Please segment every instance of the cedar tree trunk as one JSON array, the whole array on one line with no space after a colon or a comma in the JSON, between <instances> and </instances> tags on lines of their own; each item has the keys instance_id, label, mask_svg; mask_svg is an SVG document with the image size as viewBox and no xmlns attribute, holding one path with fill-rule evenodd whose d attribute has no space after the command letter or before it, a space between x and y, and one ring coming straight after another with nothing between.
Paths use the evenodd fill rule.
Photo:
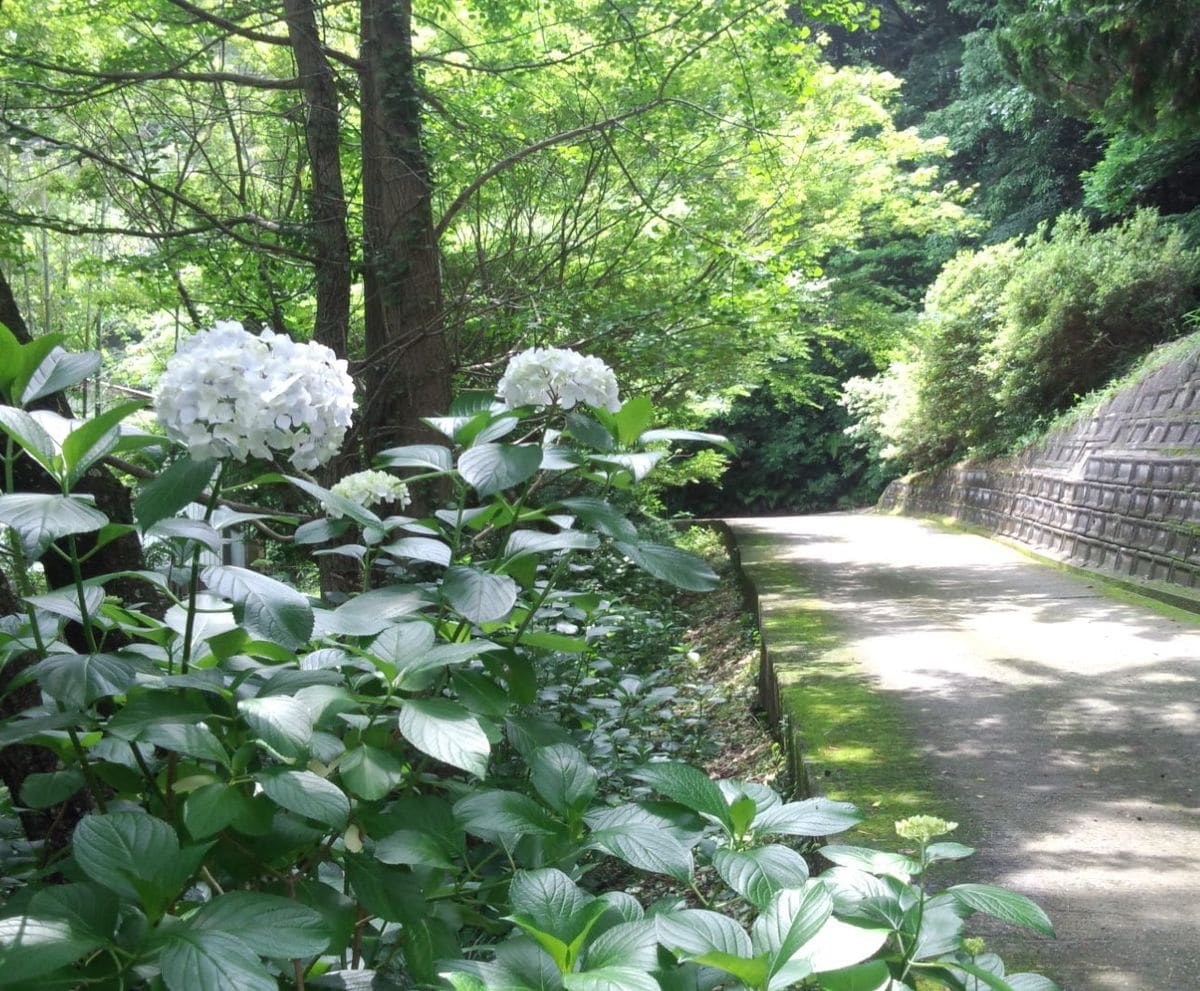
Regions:
<instances>
[{"instance_id":1,"label":"cedar tree trunk","mask_svg":"<svg viewBox=\"0 0 1200 991\"><path fill-rule=\"evenodd\" d=\"M413 442L426 436L419 417L444 413L449 403L449 360L444 336L440 264L432 214L432 182L421 139L419 97L413 59L411 28L411 0L362 0L362 115L366 390L359 418L367 454L392 445Z\"/></svg>"}]
</instances>

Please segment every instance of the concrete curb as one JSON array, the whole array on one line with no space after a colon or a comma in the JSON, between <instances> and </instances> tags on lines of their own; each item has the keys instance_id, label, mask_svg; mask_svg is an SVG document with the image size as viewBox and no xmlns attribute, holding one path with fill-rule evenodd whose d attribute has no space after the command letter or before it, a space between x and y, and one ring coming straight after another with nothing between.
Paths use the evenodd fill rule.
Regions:
<instances>
[{"instance_id":1,"label":"concrete curb","mask_svg":"<svg viewBox=\"0 0 1200 991\"><path fill-rule=\"evenodd\" d=\"M815 794L804 758L800 732L795 723L795 717L784 705L772 643L764 618L760 588L743 566L740 548L735 535L727 522L719 518L702 518L678 521L680 526L703 526L719 534L738 583L745 611L754 618L759 644L759 665L756 681L759 698L769 723L783 748L789 779L796 797L811 797ZM793 666L798 663L793 657L788 663Z\"/></svg>"}]
</instances>

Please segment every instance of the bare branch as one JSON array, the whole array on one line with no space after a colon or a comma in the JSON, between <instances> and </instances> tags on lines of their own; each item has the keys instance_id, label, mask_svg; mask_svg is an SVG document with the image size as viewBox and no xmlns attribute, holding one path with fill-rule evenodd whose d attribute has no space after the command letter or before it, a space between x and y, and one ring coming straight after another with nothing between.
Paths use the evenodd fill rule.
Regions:
<instances>
[{"instance_id":1,"label":"bare branch","mask_svg":"<svg viewBox=\"0 0 1200 991\"><path fill-rule=\"evenodd\" d=\"M226 72L203 72L185 71L180 68L186 61L161 70L141 72L113 72L90 70L18 56L5 52L5 58L35 68L60 74L110 83L127 82L144 82L164 79L184 82L227 83L267 90L294 90L302 87L302 82L299 78L281 79Z\"/></svg>"},{"instance_id":2,"label":"bare branch","mask_svg":"<svg viewBox=\"0 0 1200 991\"><path fill-rule=\"evenodd\" d=\"M70 151L82 157L97 163L174 202L206 222L210 226L246 247L265 250L309 263L314 261L313 257L305 253L286 248L282 244L260 241L238 232L237 225L230 225L193 200L126 165L96 150L71 142L61 140L9 121L8 126L11 131L20 135L42 141L55 148ZM255 225L269 229L270 223L260 218L254 218ZM241 219L248 223L252 221L249 215Z\"/></svg>"},{"instance_id":3,"label":"bare branch","mask_svg":"<svg viewBox=\"0 0 1200 991\"><path fill-rule=\"evenodd\" d=\"M232 20L207 11L188 0L168 0L172 4L199 19L231 33L250 40L285 47L291 47L291 41L287 35L275 35L245 27ZM360 60L348 54L327 46L322 46L323 55L359 73L363 67Z\"/></svg>"},{"instance_id":4,"label":"bare branch","mask_svg":"<svg viewBox=\"0 0 1200 991\"><path fill-rule=\"evenodd\" d=\"M272 232L282 230L282 224L252 215L245 215L223 218L208 224L179 228L152 230L106 225L88 224L54 216L33 214L0 208L0 217L16 226L48 230L67 235L127 236L155 241L200 235L215 231L228 232L228 228L250 225Z\"/></svg>"},{"instance_id":5,"label":"bare branch","mask_svg":"<svg viewBox=\"0 0 1200 991\"><path fill-rule=\"evenodd\" d=\"M464 188L446 210L434 230L434 238L440 238L453 220L475 193L490 180L510 169L525 159L550 147L575 140L616 126L627 119L645 114L663 105L665 101L660 97L613 116L552 135L524 147L494 164L474 179L468 186Z\"/></svg>"}]
</instances>

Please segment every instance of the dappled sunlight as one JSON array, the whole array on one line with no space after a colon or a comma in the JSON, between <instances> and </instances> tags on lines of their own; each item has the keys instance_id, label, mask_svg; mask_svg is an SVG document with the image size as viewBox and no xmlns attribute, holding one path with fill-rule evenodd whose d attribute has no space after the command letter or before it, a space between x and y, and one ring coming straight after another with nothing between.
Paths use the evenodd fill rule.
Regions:
<instances>
[{"instance_id":1,"label":"dappled sunlight","mask_svg":"<svg viewBox=\"0 0 1200 991\"><path fill-rule=\"evenodd\" d=\"M773 631L790 629L772 615L816 614L806 624L823 632L820 642L806 641L799 623L786 655L792 690L814 692L805 708L817 712L838 702L836 690L822 699L821 677L869 682L892 704L951 809L961 809L964 824L955 839L979 848L978 856L955 866L965 880L996 882L1027 894L1045 907L1059 928L1058 948L1047 947L1041 958L1051 970L1061 954L1063 987L1102 991L1183 988L1173 977L1148 986L1145 973L1184 974L1184 963L1126 964L1144 956L1137 933L1153 932L1156 948L1195 948L1194 920L1200 912L1200 786L1196 769L1200 734L1200 627L1106 595L1100 583L1037 564L1001 544L905 518L831 513L825 516L734 522L735 530L776 541L755 549L773 584L764 606L770 649ZM836 787L840 772L888 762L889 754L873 736L857 740L843 732L833 746L818 742L820 763ZM795 597L790 601L779 585L781 569L791 572ZM857 733L859 714L847 710L841 730Z\"/></svg>"}]
</instances>

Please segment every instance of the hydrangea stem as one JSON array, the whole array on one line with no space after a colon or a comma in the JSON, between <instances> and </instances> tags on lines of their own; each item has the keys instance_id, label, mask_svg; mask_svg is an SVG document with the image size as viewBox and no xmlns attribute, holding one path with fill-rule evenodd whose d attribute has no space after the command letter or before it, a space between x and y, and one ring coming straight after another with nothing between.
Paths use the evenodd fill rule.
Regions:
<instances>
[{"instance_id":1,"label":"hydrangea stem","mask_svg":"<svg viewBox=\"0 0 1200 991\"><path fill-rule=\"evenodd\" d=\"M199 592L201 546L197 545L192 554L186 617L180 667L180 674L188 674L192 653L192 643L197 609L196 602ZM209 523L219 500L219 495L228 462L223 459L211 488L203 521Z\"/></svg>"}]
</instances>

